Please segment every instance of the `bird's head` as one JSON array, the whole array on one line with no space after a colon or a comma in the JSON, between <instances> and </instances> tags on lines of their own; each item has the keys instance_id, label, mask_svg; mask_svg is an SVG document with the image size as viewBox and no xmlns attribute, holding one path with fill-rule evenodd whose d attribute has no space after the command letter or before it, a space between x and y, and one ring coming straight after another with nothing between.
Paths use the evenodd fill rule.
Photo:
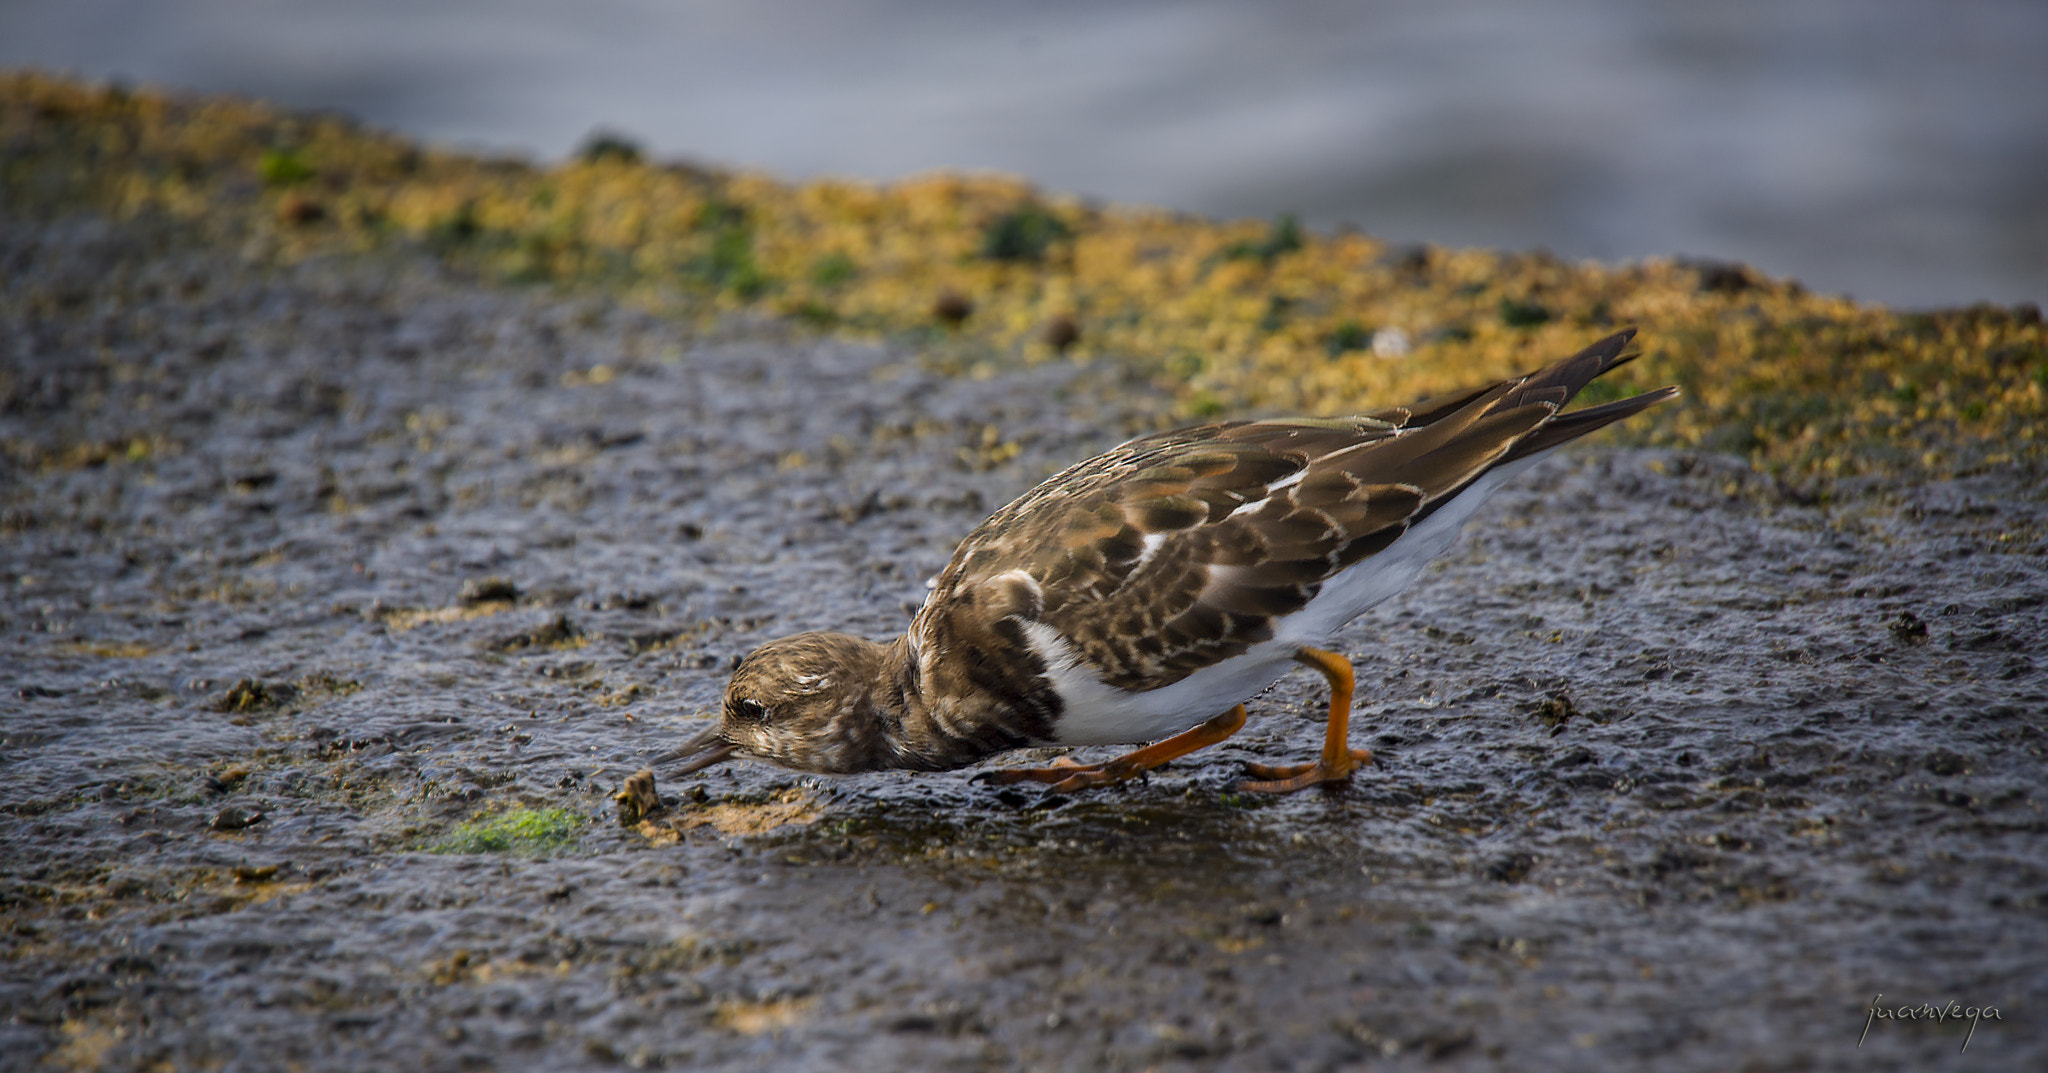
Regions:
<instances>
[{"instance_id":1,"label":"bird's head","mask_svg":"<svg viewBox=\"0 0 2048 1073\"><path fill-rule=\"evenodd\" d=\"M814 632L782 638L760 647L739 663L727 687L719 720L670 756L686 760L677 774L688 774L740 755L802 771L842 775L886 766L880 759L883 732L874 695L881 684L884 646L847 634Z\"/></svg>"}]
</instances>

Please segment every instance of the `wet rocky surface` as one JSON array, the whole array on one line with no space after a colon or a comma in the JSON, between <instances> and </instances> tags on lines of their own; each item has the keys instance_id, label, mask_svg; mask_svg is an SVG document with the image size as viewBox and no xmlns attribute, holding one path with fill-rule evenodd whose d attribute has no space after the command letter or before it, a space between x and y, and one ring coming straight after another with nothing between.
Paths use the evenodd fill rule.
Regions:
<instances>
[{"instance_id":1,"label":"wet rocky surface","mask_svg":"<svg viewBox=\"0 0 2048 1073\"><path fill-rule=\"evenodd\" d=\"M1342 635L1361 677L1353 737L1381 757L1346 788L1266 800L1233 791L1241 761L1306 759L1319 745L1321 685L1301 673L1254 702L1246 732L1132 785L1071 798L973 783L968 772L819 779L741 763L657 786L667 806L636 828L619 825L611 794L702 722L733 659L772 635L825 626L883 637L900 629L954 543L991 509L1064 464L1159 423L1161 397L1107 365L978 363L945 348L827 341L762 321L698 332L592 298L478 288L399 258L259 272L144 225L0 223L0 686L0 1064L8 1068L837 1069L2016 1069L2048 1066L2048 763L2048 508L2016 471L1897 489L1875 480L1820 503L1716 455L1592 448L1549 463L1488 506L1439 569ZM2000 1020L1937 1022L1868 1019L1871 1004L1998 1007Z\"/></svg>"}]
</instances>

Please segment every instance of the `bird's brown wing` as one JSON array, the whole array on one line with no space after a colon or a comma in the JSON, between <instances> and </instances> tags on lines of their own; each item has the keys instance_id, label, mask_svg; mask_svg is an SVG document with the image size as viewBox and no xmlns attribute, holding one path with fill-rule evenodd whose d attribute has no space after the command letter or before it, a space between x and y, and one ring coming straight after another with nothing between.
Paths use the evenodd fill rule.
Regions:
<instances>
[{"instance_id":1,"label":"bird's brown wing","mask_svg":"<svg viewBox=\"0 0 2048 1073\"><path fill-rule=\"evenodd\" d=\"M1271 636L1273 619L1305 606L1331 576L1393 543L1413 522L1460 492L1493 465L1558 445L1670 396L1672 388L1557 417L1559 409L1590 380L1629 359L1621 353L1633 333L1624 331L1546 369L1468 393L1361 417L1219 423L1144 436L1068 469L997 512L963 542L913 628L913 637L987 664L985 687L1028 690L1044 669L1028 651L1023 624L1040 621L1058 630L1110 685L1133 691L1161 688Z\"/></svg>"}]
</instances>

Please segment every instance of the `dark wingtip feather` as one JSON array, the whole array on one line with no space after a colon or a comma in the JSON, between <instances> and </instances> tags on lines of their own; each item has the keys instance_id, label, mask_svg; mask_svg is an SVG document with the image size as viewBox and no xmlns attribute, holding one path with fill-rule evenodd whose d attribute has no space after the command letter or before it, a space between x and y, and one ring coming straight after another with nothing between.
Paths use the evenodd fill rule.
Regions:
<instances>
[{"instance_id":1,"label":"dark wingtip feather","mask_svg":"<svg viewBox=\"0 0 2048 1073\"><path fill-rule=\"evenodd\" d=\"M1572 356L1524 377L1518 389L1507 398L1506 405L1516 405L1533 401L1549 401L1560 407L1567 403L1596 378L1634 359L1637 355L1626 350L1636 335L1636 329L1628 328L1597 341Z\"/></svg>"},{"instance_id":2,"label":"dark wingtip feather","mask_svg":"<svg viewBox=\"0 0 2048 1073\"><path fill-rule=\"evenodd\" d=\"M1407 406L1388 408L1365 416L1404 427L1417 428L1431 424L1460 411L1490 393L1508 388L1514 393L1508 396L1507 405L1514 406L1545 397L1545 391L1557 396L1553 401L1562 406L1594 379L1635 359L1639 353L1626 351L1638 332L1631 326L1595 342L1573 356L1526 375L1456 393L1433 397Z\"/></svg>"},{"instance_id":3,"label":"dark wingtip feather","mask_svg":"<svg viewBox=\"0 0 2048 1073\"><path fill-rule=\"evenodd\" d=\"M1517 444L1503 459L1503 463L1541 453L1641 412L1651 406L1679 396L1681 392L1677 386L1668 386L1650 392L1557 415Z\"/></svg>"}]
</instances>

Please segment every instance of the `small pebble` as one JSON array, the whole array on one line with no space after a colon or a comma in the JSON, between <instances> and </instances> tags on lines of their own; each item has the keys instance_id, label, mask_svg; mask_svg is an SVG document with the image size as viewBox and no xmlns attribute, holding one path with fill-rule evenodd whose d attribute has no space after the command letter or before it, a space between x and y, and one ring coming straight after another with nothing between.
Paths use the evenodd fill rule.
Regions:
<instances>
[{"instance_id":1,"label":"small pebble","mask_svg":"<svg viewBox=\"0 0 2048 1073\"><path fill-rule=\"evenodd\" d=\"M231 807L223 809L213 817L209 825L212 830L221 831L236 831L244 829L262 821L265 817L264 812Z\"/></svg>"}]
</instances>

